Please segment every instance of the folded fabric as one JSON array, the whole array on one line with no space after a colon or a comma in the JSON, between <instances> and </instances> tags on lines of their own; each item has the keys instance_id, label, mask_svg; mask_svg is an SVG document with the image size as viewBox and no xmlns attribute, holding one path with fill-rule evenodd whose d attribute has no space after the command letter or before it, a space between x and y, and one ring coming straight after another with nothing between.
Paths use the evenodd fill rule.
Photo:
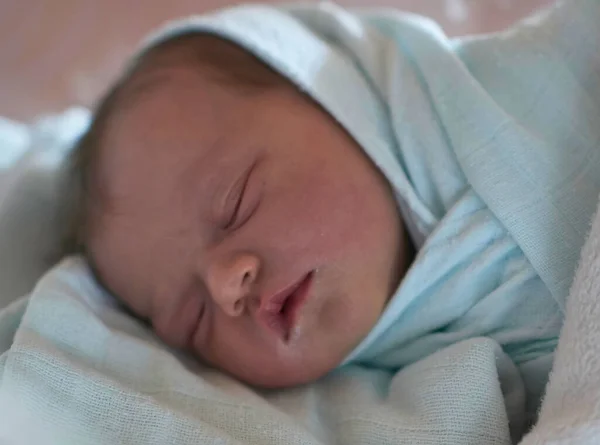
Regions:
<instances>
[{"instance_id":1,"label":"folded fabric","mask_svg":"<svg viewBox=\"0 0 600 445\"><path fill-rule=\"evenodd\" d=\"M565 300L600 190L600 149L600 99L595 82L600 71L596 43L600 38L600 3L594 0L572 0L505 33L450 41L435 24L417 17L392 11L348 11L331 4L279 7L242 7L205 17L195 17L172 24L149 40L147 47L178 35L195 32L212 32L242 45L295 83L343 125L385 175L395 191L400 209L420 252L376 327L345 362L395 371L456 342L482 335L494 339L519 368L527 391L527 412L533 418L544 390L563 319Z\"/></svg>"}]
</instances>

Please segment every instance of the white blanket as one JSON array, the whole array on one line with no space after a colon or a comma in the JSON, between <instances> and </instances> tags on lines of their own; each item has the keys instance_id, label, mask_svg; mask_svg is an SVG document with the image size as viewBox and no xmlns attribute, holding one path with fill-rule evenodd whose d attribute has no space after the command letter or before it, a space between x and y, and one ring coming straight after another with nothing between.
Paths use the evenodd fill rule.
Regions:
<instances>
[{"instance_id":1,"label":"white blanket","mask_svg":"<svg viewBox=\"0 0 600 445\"><path fill-rule=\"evenodd\" d=\"M560 338L553 369L537 426L522 443L522 445L539 445L596 444L600 443L600 213L596 213L590 234L583 249L578 270L568 299L566 319Z\"/></svg>"}]
</instances>

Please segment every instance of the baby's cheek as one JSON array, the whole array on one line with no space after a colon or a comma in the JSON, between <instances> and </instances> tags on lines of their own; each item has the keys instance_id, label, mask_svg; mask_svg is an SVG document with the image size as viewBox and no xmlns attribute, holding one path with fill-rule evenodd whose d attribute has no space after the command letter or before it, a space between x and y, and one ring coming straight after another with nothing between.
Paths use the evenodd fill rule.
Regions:
<instances>
[{"instance_id":1,"label":"baby's cheek","mask_svg":"<svg viewBox=\"0 0 600 445\"><path fill-rule=\"evenodd\" d=\"M322 199L314 201L313 213L316 217L314 222L320 248L328 252L344 254L356 249L368 249L372 231L376 229L378 221L373 217L372 210L359 195L333 189L326 193L321 193ZM364 250L363 254L369 254L368 250Z\"/></svg>"},{"instance_id":2,"label":"baby's cheek","mask_svg":"<svg viewBox=\"0 0 600 445\"><path fill-rule=\"evenodd\" d=\"M171 327L169 321L166 317L158 317L152 321L152 329L158 337L168 345L175 348L179 348L183 346L181 341Z\"/></svg>"}]
</instances>

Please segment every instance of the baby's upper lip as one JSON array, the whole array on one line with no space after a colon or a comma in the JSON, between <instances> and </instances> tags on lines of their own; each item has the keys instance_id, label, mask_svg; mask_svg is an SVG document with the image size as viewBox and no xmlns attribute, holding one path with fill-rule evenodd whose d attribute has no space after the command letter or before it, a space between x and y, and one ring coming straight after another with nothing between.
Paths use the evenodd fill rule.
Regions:
<instances>
[{"instance_id":1,"label":"baby's upper lip","mask_svg":"<svg viewBox=\"0 0 600 445\"><path fill-rule=\"evenodd\" d=\"M299 279L286 286L272 295L261 298L260 305L258 312L258 317L261 323L279 337L285 341L289 339L290 332L296 321L299 310L304 304L309 291L313 273L311 272L304 275ZM292 297L294 301L287 301Z\"/></svg>"}]
</instances>

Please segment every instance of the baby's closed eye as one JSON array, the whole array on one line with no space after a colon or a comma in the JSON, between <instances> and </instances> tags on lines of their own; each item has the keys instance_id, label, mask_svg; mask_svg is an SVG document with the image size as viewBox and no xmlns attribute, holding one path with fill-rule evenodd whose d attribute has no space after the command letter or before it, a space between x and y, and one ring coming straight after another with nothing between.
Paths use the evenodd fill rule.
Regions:
<instances>
[{"instance_id":1,"label":"baby's closed eye","mask_svg":"<svg viewBox=\"0 0 600 445\"><path fill-rule=\"evenodd\" d=\"M255 212L260 202L260 190L257 190L258 186L252 186L251 179L258 175L256 168L259 162L255 161L234 184L228 193L225 202L224 223L223 230L228 231L234 231L246 223Z\"/></svg>"}]
</instances>

